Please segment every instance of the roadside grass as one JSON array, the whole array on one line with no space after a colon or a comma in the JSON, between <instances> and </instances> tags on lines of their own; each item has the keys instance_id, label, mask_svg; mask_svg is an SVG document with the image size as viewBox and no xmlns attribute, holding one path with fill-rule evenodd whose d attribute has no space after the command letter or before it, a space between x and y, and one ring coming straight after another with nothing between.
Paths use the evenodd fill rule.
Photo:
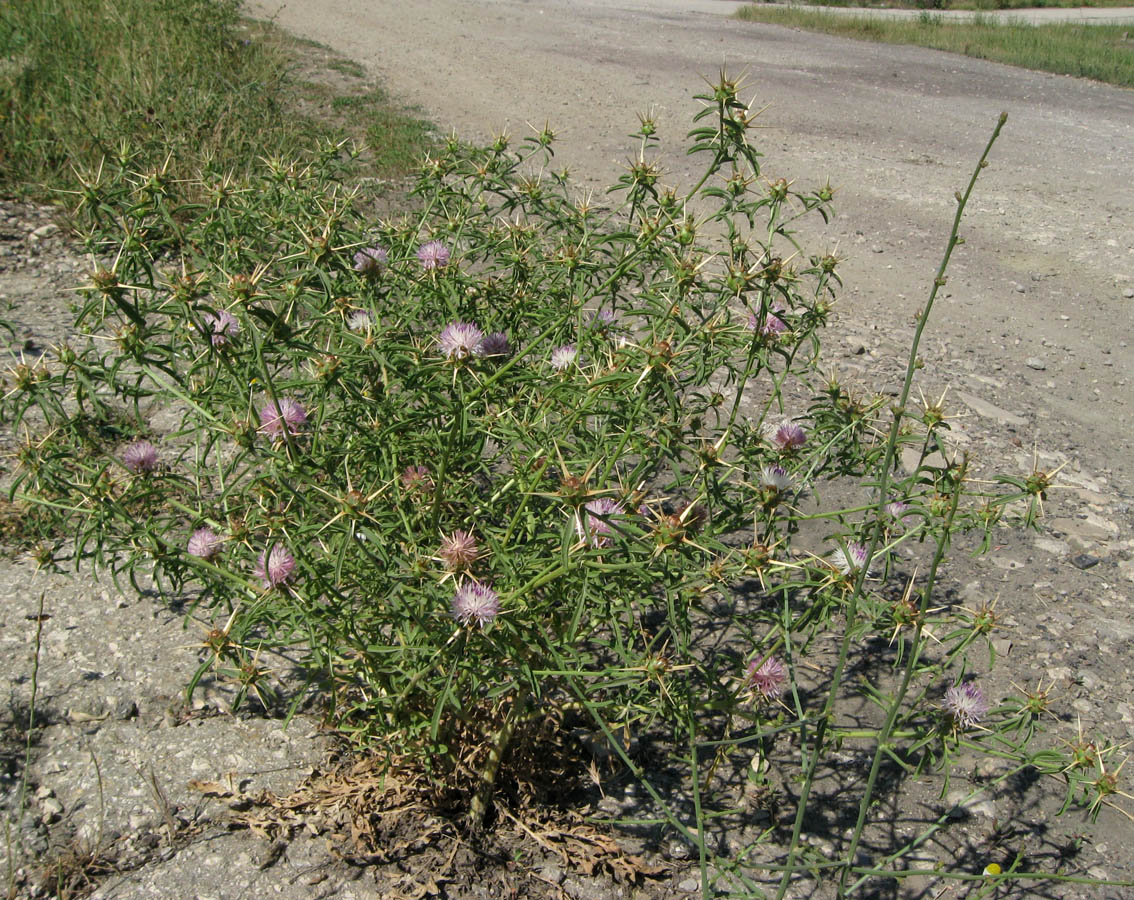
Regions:
<instances>
[{"instance_id":1,"label":"roadside grass","mask_svg":"<svg viewBox=\"0 0 1134 900\"><path fill-rule=\"evenodd\" d=\"M795 8L749 4L736 12L740 20L806 29L854 39L921 46L1046 72L1084 77L1124 87L1134 87L1134 46L1129 25L1089 25L1070 23L1035 25L1016 22L1003 23L978 16L971 22L952 22L928 12L912 19L894 20L868 15L847 15Z\"/></svg>"},{"instance_id":2,"label":"roadside grass","mask_svg":"<svg viewBox=\"0 0 1134 900\"><path fill-rule=\"evenodd\" d=\"M362 157L358 174L395 179L410 171L413 159L430 144L430 126L366 80L365 70L312 44L290 38L271 25L242 21L236 0L18 0L0 5L0 192L46 198L77 186L77 173L95 171L102 159L128 157L140 171L164 170L172 182L190 181L206 168L241 176L262 157L301 155L325 141L364 140L373 149Z\"/></svg>"}]
</instances>

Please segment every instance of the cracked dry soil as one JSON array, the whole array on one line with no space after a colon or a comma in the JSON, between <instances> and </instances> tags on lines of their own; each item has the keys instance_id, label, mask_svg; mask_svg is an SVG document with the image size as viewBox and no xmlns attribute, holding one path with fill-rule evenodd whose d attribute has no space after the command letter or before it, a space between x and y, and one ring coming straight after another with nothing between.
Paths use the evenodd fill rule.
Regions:
<instances>
[{"instance_id":1,"label":"cracked dry soil","mask_svg":"<svg viewBox=\"0 0 1134 900\"><path fill-rule=\"evenodd\" d=\"M1130 601L1134 591L1129 394L1134 287L1134 92L911 48L886 47L725 20L731 0L479 0L384 3L307 1L286 6L257 2L254 10L355 59L438 123L473 139L547 120L561 135L556 158L592 187L610 184L628 157L637 111L653 106L661 121L669 182L686 183L695 166L678 153L703 76L742 69L762 115L767 177L836 185L836 216L826 229L802 234L804 246L841 253L845 289L823 350L830 366L872 391L894 387L952 215L952 199L1002 109L1009 126L977 188L948 284L923 344L925 392L950 391L954 441L988 471L1062 467L1041 534L1010 533L984 558L952 555L949 596L968 606L995 600L1002 618L996 690L1055 680L1054 739L1074 740L1078 729L1121 744L1134 738ZM666 836L611 832L650 877L618 880L614 864L586 873L578 843L553 851L506 829L489 846L471 847L429 813L378 828L388 851L363 858L330 849L326 837L345 821L261 836L230 825L262 790L284 796L313 772L329 773L333 741L302 715L285 730L277 717L229 713L230 693L212 683L186 708L180 692L197 664L200 623L183 624L183 613L79 575L46 575L20 558L0 561L0 668L8 698L0 749L0 790L12 814L24 769L34 641L42 623L36 726L29 754L27 812L7 839L21 851L13 877L19 895L48 895L66 874L69 890L101 898L376 897L683 897L698 890L695 867ZM914 862L970 868L1022 848L1032 864L1114 879L1134 879L1134 827L1119 813L1105 809L1096 826L1055 814L1059 799L1048 785L1012 784L964 811ZM67 334L69 292L89 265L54 226L50 209L5 202L0 208L0 299L16 329L13 353L40 354ZM938 781L914 786L885 815L898 836L941 810ZM617 817L637 809L634 791L613 772L601 793L580 793L579 809ZM1131 888L1037 883L998 896L1121 900ZM925 878L871 888L878 897L971 896L970 888ZM818 854L837 852L840 832L816 830L810 842ZM792 896L826 896L825 889L801 881ZM953 773L979 780L997 774L987 768ZM35 621L41 594L49 620Z\"/></svg>"}]
</instances>

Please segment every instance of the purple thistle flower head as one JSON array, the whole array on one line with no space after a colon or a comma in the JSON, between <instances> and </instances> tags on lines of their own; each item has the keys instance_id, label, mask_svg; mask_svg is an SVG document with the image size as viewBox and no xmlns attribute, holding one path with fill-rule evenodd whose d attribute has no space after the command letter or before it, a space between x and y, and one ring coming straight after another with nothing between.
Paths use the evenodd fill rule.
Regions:
<instances>
[{"instance_id":1,"label":"purple thistle flower head","mask_svg":"<svg viewBox=\"0 0 1134 900\"><path fill-rule=\"evenodd\" d=\"M228 310L220 309L213 313L205 313L202 318L206 326L208 336L213 347L218 349L227 345L231 339L236 337L240 331L239 321Z\"/></svg>"},{"instance_id":2,"label":"purple thistle flower head","mask_svg":"<svg viewBox=\"0 0 1134 900\"><path fill-rule=\"evenodd\" d=\"M307 422L307 413L304 407L294 399L286 397L280 397L277 403L269 399L261 408L259 414L261 423L260 432L278 439L284 437L285 433L295 436Z\"/></svg>"},{"instance_id":3,"label":"purple thistle flower head","mask_svg":"<svg viewBox=\"0 0 1134 900\"><path fill-rule=\"evenodd\" d=\"M194 531L187 543L187 552L193 556L205 560L211 560L217 555L223 542L221 537L208 527L203 527Z\"/></svg>"},{"instance_id":4,"label":"purple thistle flower head","mask_svg":"<svg viewBox=\"0 0 1134 900\"><path fill-rule=\"evenodd\" d=\"M757 332L763 337L773 337L782 333L787 330L787 325L779 316L770 311L760 318L753 312L748 312L747 323L749 329Z\"/></svg>"},{"instance_id":5,"label":"purple thistle flower head","mask_svg":"<svg viewBox=\"0 0 1134 900\"><path fill-rule=\"evenodd\" d=\"M967 729L976 725L984 718L988 711L989 705L980 688L975 682L971 681L953 686L946 691L944 702L944 707L946 711L952 718L957 728L962 729Z\"/></svg>"},{"instance_id":6,"label":"purple thistle flower head","mask_svg":"<svg viewBox=\"0 0 1134 900\"><path fill-rule=\"evenodd\" d=\"M761 485L767 492L778 494L787 492L792 487L792 479L789 473L783 467L773 464L762 468L760 477Z\"/></svg>"},{"instance_id":7,"label":"purple thistle flower head","mask_svg":"<svg viewBox=\"0 0 1134 900\"><path fill-rule=\"evenodd\" d=\"M497 592L486 585L471 580L463 582L457 589L452 602L452 616L460 624L466 626L476 625L482 628L492 622L499 612L499 598Z\"/></svg>"},{"instance_id":8,"label":"purple thistle flower head","mask_svg":"<svg viewBox=\"0 0 1134 900\"><path fill-rule=\"evenodd\" d=\"M765 700L777 699L783 692L786 680L786 672L784 666L776 657L770 655L759 660L753 659L747 667L746 679L749 686Z\"/></svg>"},{"instance_id":9,"label":"purple thistle flower head","mask_svg":"<svg viewBox=\"0 0 1134 900\"><path fill-rule=\"evenodd\" d=\"M602 309L594 312L591 318L590 323L592 328L603 331L611 329L616 323L616 315L611 309Z\"/></svg>"},{"instance_id":10,"label":"purple thistle flower head","mask_svg":"<svg viewBox=\"0 0 1134 900\"><path fill-rule=\"evenodd\" d=\"M461 530L456 530L451 535L443 536L438 554L444 562L448 570L455 572L470 569L477 559L479 554L477 541L469 531Z\"/></svg>"},{"instance_id":11,"label":"purple thistle flower head","mask_svg":"<svg viewBox=\"0 0 1134 900\"><path fill-rule=\"evenodd\" d=\"M275 588L283 586L293 578L296 566L296 561L293 555L282 545L277 543L260 555L254 574L260 579L266 588Z\"/></svg>"},{"instance_id":12,"label":"purple thistle flower head","mask_svg":"<svg viewBox=\"0 0 1134 900\"><path fill-rule=\"evenodd\" d=\"M388 260L388 252L383 248L377 245L372 247L363 249L355 253L353 257L353 267L356 272L371 277L378 275Z\"/></svg>"},{"instance_id":13,"label":"purple thistle flower head","mask_svg":"<svg viewBox=\"0 0 1134 900\"><path fill-rule=\"evenodd\" d=\"M911 513L911 508L909 503L900 500L896 500L889 503L884 507L884 511L889 518L895 522L900 524L904 527L908 527L912 521L916 521L916 514Z\"/></svg>"},{"instance_id":14,"label":"purple thistle flower head","mask_svg":"<svg viewBox=\"0 0 1134 900\"><path fill-rule=\"evenodd\" d=\"M430 470L424 466L419 465L406 467L401 474L402 487L408 492L417 492L428 493L433 490L434 484Z\"/></svg>"},{"instance_id":15,"label":"purple thistle flower head","mask_svg":"<svg viewBox=\"0 0 1134 900\"><path fill-rule=\"evenodd\" d=\"M550 363L553 370L561 372L566 370L577 362L578 351L574 344L567 344L553 349L550 358Z\"/></svg>"},{"instance_id":16,"label":"purple thistle flower head","mask_svg":"<svg viewBox=\"0 0 1134 900\"><path fill-rule=\"evenodd\" d=\"M417 251L417 256L426 272L446 267L450 260L450 250L440 241L433 240L422 244Z\"/></svg>"},{"instance_id":17,"label":"purple thistle flower head","mask_svg":"<svg viewBox=\"0 0 1134 900\"><path fill-rule=\"evenodd\" d=\"M859 572L866 563L868 550L866 546L858 542L849 542L845 550L841 547L835 550L831 558L832 565L841 573L848 576Z\"/></svg>"},{"instance_id":18,"label":"purple thistle flower head","mask_svg":"<svg viewBox=\"0 0 1134 900\"><path fill-rule=\"evenodd\" d=\"M472 323L464 322L454 322L447 325L441 332L438 338L438 348L447 359L458 362L483 355L484 334L479 327Z\"/></svg>"},{"instance_id":19,"label":"purple thistle flower head","mask_svg":"<svg viewBox=\"0 0 1134 900\"><path fill-rule=\"evenodd\" d=\"M576 522L576 529L580 538L584 538L592 547L603 548L612 546L614 530L610 522L604 520L623 514L624 508L620 502L608 497L601 497L586 504L583 512Z\"/></svg>"},{"instance_id":20,"label":"purple thistle flower head","mask_svg":"<svg viewBox=\"0 0 1134 900\"><path fill-rule=\"evenodd\" d=\"M486 336L483 340L480 347L482 355L492 357L504 357L510 355L511 349L507 336L504 332L495 332Z\"/></svg>"},{"instance_id":21,"label":"purple thistle flower head","mask_svg":"<svg viewBox=\"0 0 1134 900\"><path fill-rule=\"evenodd\" d=\"M768 430L769 440L776 449L782 452L792 452L803 446L807 440L806 432L802 427L786 418L781 424L769 426Z\"/></svg>"},{"instance_id":22,"label":"purple thistle flower head","mask_svg":"<svg viewBox=\"0 0 1134 900\"><path fill-rule=\"evenodd\" d=\"M136 475L152 473L158 466L158 455L156 447L148 441L142 440L128 445L123 452L122 463L129 472Z\"/></svg>"}]
</instances>

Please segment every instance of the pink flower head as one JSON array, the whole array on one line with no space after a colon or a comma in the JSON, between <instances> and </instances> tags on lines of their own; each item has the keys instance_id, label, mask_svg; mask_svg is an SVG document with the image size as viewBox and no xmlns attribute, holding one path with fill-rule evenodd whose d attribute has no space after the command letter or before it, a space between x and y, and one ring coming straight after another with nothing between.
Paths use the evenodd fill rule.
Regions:
<instances>
[{"instance_id":1,"label":"pink flower head","mask_svg":"<svg viewBox=\"0 0 1134 900\"><path fill-rule=\"evenodd\" d=\"M911 512L910 504L904 501L896 500L885 505L884 510L887 516L896 523L900 523L904 527L909 527L911 520L916 522L916 515Z\"/></svg>"},{"instance_id":2,"label":"pink flower head","mask_svg":"<svg viewBox=\"0 0 1134 900\"><path fill-rule=\"evenodd\" d=\"M568 344L553 349L551 353L550 360L551 367L556 371L564 371L576 363L578 352L574 344Z\"/></svg>"},{"instance_id":3,"label":"pink flower head","mask_svg":"<svg viewBox=\"0 0 1134 900\"><path fill-rule=\"evenodd\" d=\"M370 277L377 276L388 261L388 252L379 245L357 251L353 257L353 266L355 271Z\"/></svg>"},{"instance_id":4,"label":"pink flower head","mask_svg":"<svg viewBox=\"0 0 1134 900\"><path fill-rule=\"evenodd\" d=\"M756 331L763 337L773 337L782 333L787 330L787 326L782 319L770 310L764 316L759 317L753 312L748 313L747 322L749 329Z\"/></svg>"},{"instance_id":5,"label":"pink flower head","mask_svg":"<svg viewBox=\"0 0 1134 900\"><path fill-rule=\"evenodd\" d=\"M281 587L292 579L296 566L296 561L293 555L282 545L277 543L260 555L254 574L261 580L266 588L272 588Z\"/></svg>"},{"instance_id":6,"label":"pink flower head","mask_svg":"<svg viewBox=\"0 0 1134 900\"><path fill-rule=\"evenodd\" d=\"M603 331L608 330L614 326L617 318L615 313L611 310L607 309L601 309L593 313L590 323L592 328Z\"/></svg>"},{"instance_id":7,"label":"pink flower head","mask_svg":"<svg viewBox=\"0 0 1134 900\"><path fill-rule=\"evenodd\" d=\"M125 448L122 455L122 462L126 469L135 475L152 473L158 466L158 454L154 445L148 441L143 440L134 442Z\"/></svg>"},{"instance_id":8,"label":"pink flower head","mask_svg":"<svg viewBox=\"0 0 1134 900\"><path fill-rule=\"evenodd\" d=\"M448 569L455 572L470 569L478 556L478 545L476 539L470 532L462 530L456 530L451 535L443 536L438 553Z\"/></svg>"},{"instance_id":9,"label":"pink flower head","mask_svg":"<svg viewBox=\"0 0 1134 900\"><path fill-rule=\"evenodd\" d=\"M422 244L417 251L417 257L426 271L434 270L446 267L450 260L450 251L444 244L435 240Z\"/></svg>"},{"instance_id":10,"label":"pink flower head","mask_svg":"<svg viewBox=\"0 0 1134 900\"><path fill-rule=\"evenodd\" d=\"M835 550L831 558L832 565L841 573L848 576L858 573L866 563L868 550L866 546L857 542L849 542L845 550L841 547Z\"/></svg>"},{"instance_id":11,"label":"pink flower head","mask_svg":"<svg viewBox=\"0 0 1134 900\"><path fill-rule=\"evenodd\" d=\"M791 452L797 450L805 444L807 439L806 433L802 427L791 421L786 419L778 425L769 428L769 438L774 447L782 452Z\"/></svg>"},{"instance_id":12,"label":"pink flower head","mask_svg":"<svg viewBox=\"0 0 1134 900\"><path fill-rule=\"evenodd\" d=\"M577 521L577 531L581 539L585 538L590 545L597 548L612 547L614 530L608 519L623 514L624 509L621 503L609 497L602 497L587 503L581 516Z\"/></svg>"},{"instance_id":13,"label":"pink flower head","mask_svg":"<svg viewBox=\"0 0 1134 900\"><path fill-rule=\"evenodd\" d=\"M989 705L980 688L975 682L972 681L950 687L946 692L944 702L944 708L952 718L956 726L961 729L967 729L976 725L984 718L988 711Z\"/></svg>"},{"instance_id":14,"label":"pink flower head","mask_svg":"<svg viewBox=\"0 0 1134 900\"><path fill-rule=\"evenodd\" d=\"M753 659L748 665L746 676L748 685L765 700L777 699L783 692L786 680L786 672L784 666L776 657L770 655L760 660Z\"/></svg>"},{"instance_id":15,"label":"pink flower head","mask_svg":"<svg viewBox=\"0 0 1134 900\"><path fill-rule=\"evenodd\" d=\"M452 616L459 624L467 626L475 624L482 628L494 620L499 611L499 596L492 588L474 581L465 581L457 588L452 603Z\"/></svg>"},{"instance_id":16,"label":"pink flower head","mask_svg":"<svg viewBox=\"0 0 1134 900\"><path fill-rule=\"evenodd\" d=\"M194 531L187 543L187 552L193 556L205 560L211 560L217 555L223 542L221 537L208 527L203 527Z\"/></svg>"},{"instance_id":17,"label":"pink flower head","mask_svg":"<svg viewBox=\"0 0 1134 900\"><path fill-rule=\"evenodd\" d=\"M507 336L504 332L495 332L486 336L483 340L480 347L482 355L492 357L508 356L511 352L511 348Z\"/></svg>"},{"instance_id":18,"label":"pink flower head","mask_svg":"<svg viewBox=\"0 0 1134 900\"><path fill-rule=\"evenodd\" d=\"M424 466L418 465L416 466L409 466L401 473L401 482L404 489L408 492L415 492L420 491L425 493L432 492L434 485L430 470Z\"/></svg>"},{"instance_id":19,"label":"pink flower head","mask_svg":"<svg viewBox=\"0 0 1134 900\"><path fill-rule=\"evenodd\" d=\"M280 397L278 403L269 399L261 408L259 413L261 424L260 432L277 439L284 437L285 432L293 436L298 434L300 430L307 422L307 414L305 408L298 402L292 398Z\"/></svg>"},{"instance_id":20,"label":"pink flower head","mask_svg":"<svg viewBox=\"0 0 1134 900\"><path fill-rule=\"evenodd\" d=\"M441 332L438 338L438 348L443 355L450 360L459 361L484 355L483 345L485 338L480 328L474 324L466 322L454 322L447 325Z\"/></svg>"},{"instance_id":21,"label":"pink flower head","mask_svg":"<svg viewBox=\"0 0 1134 900\"><path fill-rule=\"evenodd\" d=\"M227 310L221 309L213 313L205 313L202 317L207 329L207 333L214 348L220 348L226 346L232 338L240 333L240 322Z\"/></svg>"}]
</instances>

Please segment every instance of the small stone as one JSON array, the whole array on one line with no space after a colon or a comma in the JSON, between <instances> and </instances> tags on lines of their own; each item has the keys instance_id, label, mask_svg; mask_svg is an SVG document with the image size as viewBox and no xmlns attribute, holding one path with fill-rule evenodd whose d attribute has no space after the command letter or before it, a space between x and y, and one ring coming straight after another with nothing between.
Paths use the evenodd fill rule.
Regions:
<instances>
[{"instance_id":1,"label":"small stone","mask_svg":"<svg viewBox=\"0 0 1134 900\"><path fill-rule=\"evenodd\" d=\"M879 254L883 252L883 247L876 244L871 246L871 251L875 253L879 253Z\"/></svg>"},{"instance_id":2,"label":"small stone","mask_svg":"<svg viewBox=\"0 0 1134 900\"><path fill-rule=\"evenodd\" d=\"M52 823L59 819L64 809L63 805L57 798L51 797L41 802L41 809L42 813L41 820L46 824Z\"/></svg>"},{"instance_id":3,"label":"small stone","mask_svg":"<svg viewBox=\"0 0 1134 900\"><path fill-rule=\"evenodd\" d=\"M121 721L126 721L135 718L138 714L138 708L136 702L131 699L124 699L116 704L114 711L114 717Z\"/></svg>"},{"instance_id":4,"label":"small stone","mask_svg":"<svg viewBox=\"0 0 1134 900\"><path fill-rule=\"evenodd\" d=\"M59 231L59 227L53 223L49 223L34 229L31 233L31 237L40 240L51 236Z\"/></svg>"},{"instance_id":5,"label":"small stone","mask_svg":"<svg viewBox=\"0 0 1134 900\"><path fill-rule=\"evenodd\" d=\"M663 856L671 860L682 860L689 859L692 855L692 848L689 843L681 838L672 838L663 845Z\"/></svg>"},{"instance_id":6,"label":"small stone","mask_svg":"<svg viewBox=\"0 0 1134 900\"><path fill-rule=\"evenodd\" d=\"M1134 299L1134 288L1128 288L1123 291L1123 297L1127 299Z\"/></svg>"},{"instance_id":7,"label":"small stone","mask_svg":"<svg viewBox=\"0 0 1134 900\"><path fill-rule=\"evenodd\" d=\"M1013 286L1014 291L1018 293L1025 293L1026 289L1024 285L1016 282Z\"/></svg>"},{"instance_id":8,"label":"small stone","mask_svg":"<svg viewBox=\"0 0 1134 900\"><path fill-rule=\"evenodd\" d=\"M1030 368L1035 370L1042 371L1046 369L1046 365L1045 361L1037 357L1030 357L1025 360L1025 364Z\"/></svg>"},{"instance_id":9,"label":"small stone","mask_svg":"<svg viewBox=\"0 0 1134 900\"><path fill-rule=\"evenodd\" d=\"M996 818L996 809L994 803L987 797L979 793L974 796L970 796L972 791L962 788L951 791L946 799L950 806L949 813L950 818L963 819L969 816L981 816L987 818Z\"/></svg>"},{"instance_id":10,"label":"small stone","mask_svg":"<svg viewBox=\"0 0 1134 900\"><path fill-rule=\"evenodd\" d=\"M1086 553L1079 553L1072 557L1071 561L1074 566L1079 569L1084 570L1088 569L1096 565L1100 562L1099 558Z\"/></svg>"},{"instance_id":11,"label":"small stone","mask_svg":"<svg viewBox=\"0 0 1134 900\"><path fill-rule=\"evenodd\" d=\"M563 872L559 866L553 863L548 863L543 866L538 873L541 880L545 881L551 884L558 885L562 883L565 877Z\"/></svg>"},{"instance_id":12,"label":"small stone","mask_svg":"<svg viewBox=\"0 0 1134 900\"><path fill-rule=\"evenodd\" d=\"M957 390L957 396L975 413L979 416L992 419L1003 425L1023 425L1028 421L1021 416L997 406L974 395Z\"/></svg>"},{"instance_id":13,"label":"small stone","mask_svg":"<svg viewBox=\"0 0 1134 900\"><path fill-rule=\"evenodd\" d=\"M678 884L678 890L683 892L690 893L697 892L700 888L700 883L698 879L694 878L689 878L682 881Z\"/></svg>"}]
</instances>

